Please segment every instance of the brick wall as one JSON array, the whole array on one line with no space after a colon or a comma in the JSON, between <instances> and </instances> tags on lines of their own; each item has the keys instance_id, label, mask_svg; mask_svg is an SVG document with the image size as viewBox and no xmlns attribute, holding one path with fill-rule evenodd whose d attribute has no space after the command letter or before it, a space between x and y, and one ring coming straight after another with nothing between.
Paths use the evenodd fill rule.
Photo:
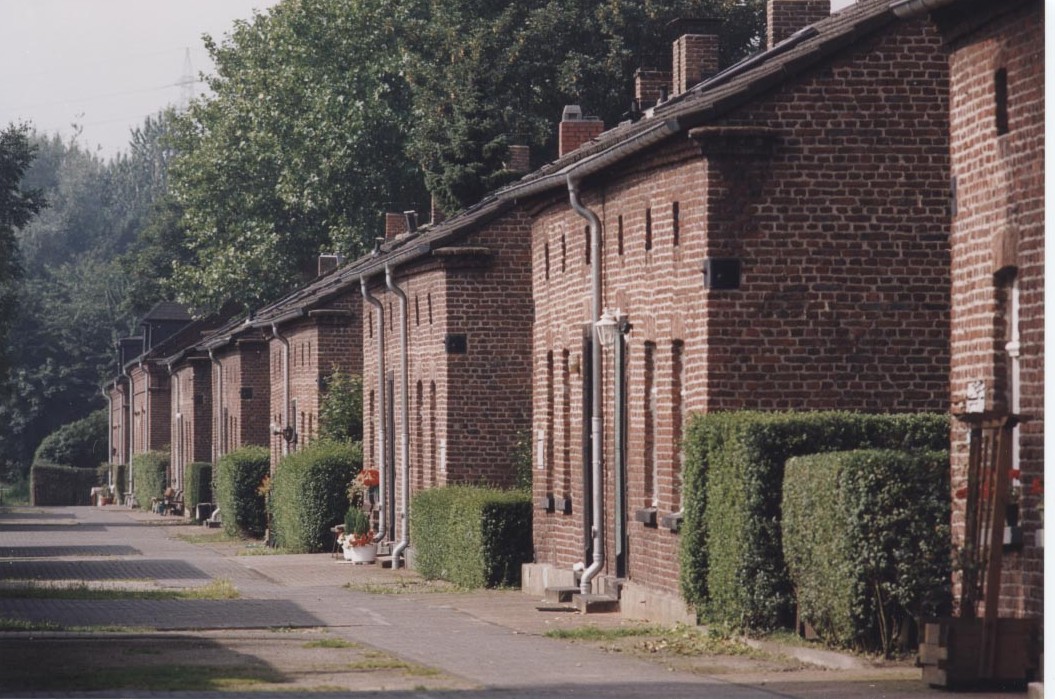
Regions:
<instances>
[{"instance_id":1,"label":"brick wall","mask_svg":"<svg viewBox=\"0 0 1055 699\"><path fill-rule=\"evenodd\" d=\"M533 310L530 297L529 222L523 214L511 214L471 234L460 254L457 248L446 248L437 256L394 271L396 282L408 297L408 394L410 466L410 491L456 483L486 483L505 486L513 484L512 456L517 435L530 429L530 338ZM381 276L373 279L369 289L385 306L385 369L392 386L387 408L392 418L391 442L395 456L397 505L401 482L402 398L400 382L400 310L398 298L385 287ZM378 465L378 401L377 350L378 315L375 308L364 301L363 353L364 361L364 453L371 468Z\"/></svg>"},{"instance_id":2,"label":"brick wall","mask_svg":"<svg viewBox=\"0 0 1055 699\"><path fill-rule=\"evenodd\" d=\"M1043 616L1043 549L1034 546L1034 532L1043 527L1040 497L1030 492L1034 479L1043 479L1044 243L1044 37L1041 2L1032 2L966 33L959 16L946 29L950 40L952 173L956 180L957 208L952 230L952 351L951 398L954 413L965 410L969 385L977 381L984 387L985 409L999 411L1016 409L1008 403L1010 363L1006 349L1011 303L1009 291L1012 278L1018 287L1021 383L1018 410L1028 419L1019 429L1022 492L1020 514L1025 544L1022 549L1004 551L1000 615L1005 616ZM954 493L966 484L967 436L965 427L955 423L952 436ZM1006 124L998 124L997 72L1006 71ZM954 500L954 539L962 542L964 500Z\"/></svg>"},{"instance_id":3,"label":"brick wall","mask_svg":"<svg viewBox=\"0 0 1055 699\"><path fill-rule=\"evenodd\" d=\"M133 410L132 426L133 432L132 455L157 450L168 450L171 442L171 412L170 379L166 368L147 363L143 363L129 370L133 386Z\"/></svg>"},{"instance_id":4,"label":"brick wall","mask_svg":"<svg viewBox=\"0 0 1055 699\"><path fill-rule=\"evenodd\" d=\"M170 456L170 482L178 489L183 489L186 465L195 462L210 462L212 457L212 408L211 389L212 367L208 357L193 357L185 360L174 368L171 377L172 418Z\"/></svg>"},{"instance_id":5,"label":"brick wall","mask_svg":"<svg viewBox=\"0 0 1055 699\"><path fill-rule=\"evenodd\" d=\"M289 398L291 409L296 408L290 419L297 434L297 443L287 444L280 435L269 435L273 469L289 450L302 448L317 436L319 428L320 386L335 369L358 375L362 369L362 353L360 341L362 323L358 287L352 287L304 318L281 326L279 331L289 344ZM267 352L270 386L270 394L268 422L285 428L286 392L283 371L284 344L272 337L268 342Z\"/></svg>"},{"instance_id":6,"label":"brick wall","mask_svg":"<svg viewBox=\"0 0 1055 699\"><path fill-rule=\"evenodd\" d=\"M945 410L949 361L947 70L936 33L920 24L900 26L896 34L859 42L825 66L756 99L690 139L681 138L583 190L583 201L603 219L604 305L624 311L633 327L627 339L628 509L632 520L635 510L656 506L659 516L679 510L680 424L691 412L747 408L805 410L835 408L874 411ZM583 378L588 372L581 330L590 317L586 224L561 201L542 211L533 223L534 362L535 500L551 494L571 500L570 512L535 510L536 561L566 568L583 559ZM627 568L629 578L655 590L677 592L677 534L630 520ZM739 259L742 267L741 287L734 290L705 290L700 266L706 257ZM606 384L607 550L613 551L612 386ZM771 129L749 137L733 126ZM612 374L611 352L605 352L605 376ZM616 572L610 556L606 573Z\"/></svg>"},{"instance_id":7,"label":"brick wall","mask_svg":"<svg viewBox=\"0 0 1055 699\"><path fill-rule=\"evenodd\" d=\"M214 424L213 451L216 458L239 448L252 445L266 446L270 442L269 427L270 386L269 355L266 341L256 337L237 338L231 345L213 352L219 366L213 365L212 372L214 386L212 419ZM222 381L218 375L222 371Z\"/></svg>"},{"instance_id":8,"label":"brick wall","mask_svg":"<svg viewBox=\"0 0 1055 699\"><path fill-rule=\"evenodd\" d=\"M110 443L111 451L109 458L109 463L116 464L126 464L128 460L128 434L125 427L128 407L127 398L128 384L124 378L119 378L107 391L110 400L109 406Z\"/></svg>"}]
</instances>

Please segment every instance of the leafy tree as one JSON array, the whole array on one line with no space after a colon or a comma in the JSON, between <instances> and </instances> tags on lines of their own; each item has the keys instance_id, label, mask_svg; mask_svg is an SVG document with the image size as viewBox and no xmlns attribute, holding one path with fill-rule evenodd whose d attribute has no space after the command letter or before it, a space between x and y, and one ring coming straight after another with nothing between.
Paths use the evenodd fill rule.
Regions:
<instances>
[{"instance_id":1,"label":"leafy tree","mask_svg":"<svg viewBox=\"0 0 1055 699\"><path fill-rule=\"evenodd\" d=\"M321 438L340 442L361 441L363 437L363 389L361 377L343 372L335 368L327 380L326 392L321 402L319 416L319 434Z\"/></svg>"},{"instance_id":2,"label":"leafy tree","mask_svg":"<svg viewBox=\"0 0 1055 699\"><path fill-rule=\"evenodd\" d=\"M409 92L402 76L403 59L396 43L403 12L401 4L378 0L336 3L325 0L285 0L251 21L237 23L224 42L205 40L217 68L209 83L215 96L196 102L176 124L174 144L177 152L171 171L171 187L187 232L186 246L194 261L176 263L174 280L182 298L199 308L216 307L232 300L254 305L273 298L295 285L318 253L336 251L355 257L380 230L384 211L425 200L420 175L404 156L404 140L410 113Z\"/></svg>"},{"instance_id":3,"label":"leafy tree","mask_svg":"<svg viewBox=\"0 0 1055 699\"><path fill-rule=\"evenodd\" d=\"M535 0L496 2L492 0L413 0L405 38L408 49L408 79L414 91L415 113L409 151L425 167L427 187L450 212L475 203L483 194L513 177L504 169L510 143L527 144L548 160L556 155L556 122L565 104L581 104L588 113L602 118L609 126L617 123L628 110L633 70L669 64L669 41L664 27L677 17L706 17L722 19L723 56L727 63L758 47L764 25L764 3L759 0L665 0L643 3L620 0Z\"/></svg>"},{"instance_id":4,"label":"leafy tree","mask_svg":"<svg viewBox=\"0 0 1055 699\"><path fill-rule=\"evenodd\" d=\"M33 158L34 150L28 138L28 127L12 125L0 132L0 379L6 374L6 338L16 309L18 285L23 273L15 230L26 225L34 215L44 207L44 200L39 190L22 190L22 182Z\"/></svg>"},{"instance_id":5,"label":"leafy tree","mask_svg":"<svg viewBox=\"0 0 1055 699\"><path fill-rule=\"evenodd\" d=\"M80 468L95 468L108 460L107 449L108 416L106 410L99 410L92 413L87 417L64 425L47 436L40 444L34 453L34 462L45 462Z\"/></svg>"}]
</instances>

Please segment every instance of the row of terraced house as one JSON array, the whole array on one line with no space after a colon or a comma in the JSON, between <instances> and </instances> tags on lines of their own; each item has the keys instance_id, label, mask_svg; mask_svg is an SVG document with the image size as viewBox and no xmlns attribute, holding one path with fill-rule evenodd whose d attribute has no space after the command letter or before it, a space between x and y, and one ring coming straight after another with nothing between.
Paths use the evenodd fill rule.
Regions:
<instances>
[{"instance_id":1,"label":"row of terraced house","mask_svg":"<svg viewBox=\"0 0 1055 699\"><path fill-rule=\"evenodd\" d=\"M768 45L730 68L719 69L719 28L707 21L674 24L671 65L641 68L634 77L638 118L610 127L569 105L559 123L559 155L466 210L419 226L413 213L387 215L385 237L372 253L351 262L321 257L319 278L252 314L191 321L179 307L162 303L143 319L143 336L121 341L121 374L109 386L113 462L122 463L137 452L168 447L176 488L186 463L214 460L243 444L269 445L273 461L315 439L326 378L334 368L363 376L365 460L411 492L454 483L512 483L511 455L525 434L532 442L535 560L525 568L524 585L534 591L580 579L574 568L623 581L624 608L651 617L690 618L677 585L682 427L691 413L745 409L1020 414L1013 455L1023 480L1043 478L1043 37L1040 0L863 0L833 15L826 0L768 0ZM1002 615L1042 616L1042 523L1039 494L1025 494L1022 519L1025 545L1003 557ZM951 437L953 490L966 481L969 424L954 421ZM954 537L963 537L963 503L954 502ZM406 514L395 501L388 514L393 530ZM524 164L531 155L515 147L514 160Z\"/></svg>"}]
</instances>

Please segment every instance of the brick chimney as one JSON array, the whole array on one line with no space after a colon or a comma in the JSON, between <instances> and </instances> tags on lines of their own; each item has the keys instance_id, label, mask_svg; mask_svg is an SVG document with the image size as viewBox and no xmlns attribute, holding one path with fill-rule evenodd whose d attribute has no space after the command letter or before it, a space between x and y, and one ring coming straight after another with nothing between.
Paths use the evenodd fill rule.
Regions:
<instances>
[{"instance_id":1,"label":"brick chimney","mask_svg":"<svg viewBox=\"0 0 1055 699\"><path fill-rule=\"evenodd\" d=\"M720 42L718 32L721 22L717 20L697 19L679 19L668 24L668 34L675 37L672 47L672 97L683 93L696 84L719 72L719 54Z\"/></svg>"},{"instance_id":2,"label":"brick chimney","mask_svg":"<svg viewBox=\"0 0 1055 699\"><path fill-rule=\"evenodd\" d=\"M831 14L831 7L830 0L767 0L767 48L771 48L801 29L826 18Z\"/></svg>"},{"instance_id":3,"label":"brick chimney","mask_svg":"<svg viewBox=\"0 0 1055 699\"><path fill-rule=\"evenodd\" d=\"M317 276L322 276L330 273L336 270L344 261L343 255L337 254L320 254L318 257L318 269Z\"/></svg>"},{"instance_id":4,"label":"brick chimney","mask_svg":"<svg viewBox=\"0 0 1055 699\"><path fill-rule=\"evenodd\" d=\"M512 172L521 173L526 173L531 171L530 158L530 147L527 145L510 145L508 159L505 165L506 169Z\"/></svg>"},{"instance_id":5,"label":"brick chimney","mask_svg":"<svg viewBox=\"0 0 1055 699\"><path fill-rule=\"evenodd\" d=\"M669 96L672 83L672 75L670 71L651 68L638 68L634 74L634 91L635 99L643 110L660 102L661 97L665 98Z\"/></svg>"},{"instance_id":6,"label":"brick chimney","mask_svg":"<svg viewBox=\"0 0 1055 699\"><path fill-rule=\"evenodd\" d=\"M437 225L441 223L445 220L446 216L438 202L435 195L432 195L430 203L430 221L432 225Z\"/></svg>"},{"instance_id":7,"label":"brick chimney","mask_svg":"<svg viewBox=\"0 0 1055 699\"><path fill-rule=\"evenodd\" d=\"M390 240L406 232L406 216L402 213L385 213L385 239Z\"/></svg>"},{"instance_id":8,"label":"brick chimney","mask_svg":"<svg viewBox=\"0 0 1055 699\"><path fill-rule=\"evenodd\" d=\"M604 123L596 117L583 117L581 108L577 105L569 105L564 107L561 121L559 125L559 158L575 150L585 143L601 134L604 130Z\"/></svg>"}]
</instances>

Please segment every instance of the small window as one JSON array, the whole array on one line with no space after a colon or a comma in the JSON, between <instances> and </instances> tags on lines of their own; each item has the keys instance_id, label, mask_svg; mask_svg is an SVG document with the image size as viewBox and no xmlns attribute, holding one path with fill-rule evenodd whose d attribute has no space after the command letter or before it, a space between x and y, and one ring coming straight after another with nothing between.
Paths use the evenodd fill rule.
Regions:
<instances>
[{"instance_id":1,"label":"small window","mask_svg":"<svg viewBox=\"0 0 1055 699\"><path fill-rule=\"evenodd\" d=\"M617 221L617 241L618 255L621 256L624 254L624 227L623 216L619 214Z\"/></svg>"},{"instance_id":2,"label":"small window","mask_svg":"<svg viewBox=\"0 0 1055 699\"><path fill-rule=\"evenodd\" d=\"M997 134L1002 135L1008 133L1009 129L1008 108L1008 78L1006 68L1001 68L995 72L994 82L995 104L995 117Z\"/></svg>"},{"instance_id":3,"label":"small window","mask_svg":"<svg viewBox=\"0 0 1055 699\"><path fill-rule=\"evenodd\" d=\"M550 256L549 245L547 241L544 245L544 277L547 281L549 279L550 271Z\"/></svg>"},{"instance_id":4,"label":"small window","mask_svg":"<svg viewBox=\"0 0 1055 699\"><path fill-rule=\"evenodd\" d=\"M369 338L373 339L373 315L371 310L368 314L368 330Z\"/></svg>"},{"instance_id":5,"label":"small window","mask_svg":"<svg viewBox=\"0 0 1055 699\"><path fill-rule=\"evenodd\" d=\"M419 299L416 295L414 300L415 310L415 324L420 326L420 314Z\"/></svg>"},{"instance_id":6,"label":"small window","mask_svg":"<svg viewBox=\"0 0 1055 699\"><path fill-rule=\"evenodd\" d=\"M584 233L585 263L588 267L591 263L591 237L589 224L583 228Z\"/></svg>"},{"instance_id":7,"label":"small window","mask_svg":"<svg viewBox=\"0 0 1055 699\"><path fill-rule=\"evenodd\" d=\"M678 246L680 242L680 209L679 202L676 201L672 203L672 242L673 246Z\"/></svg>"},{"instance_id":8,"label":"small window","mask_svg":"<svg viewBox=\"0 0 1055 699\"><path fill-rule=\"evenodd\" d=\"M645 213L645 250L649 252L652 248L652 215L651 208L646 208Z\"/></svg>"},{"instance_id":9,"label":"small window","mask_svg":"<svg viewBox=\"0 0 1055 699\"><path fill-rule=\"evenodd\" d=\"M566 256L567 251L566 246L566 238L563 233L561 236L561 271L564 272L566 271Z\"/></svg>"},{"instance_id":10,"label":"small window","mask_svg":"<svg viewBox=\"0 0 1055 699\"><path fill-rule=\"evenodd\" d=\"M427 296L428 323L433 325L433 310L431 298L431 292Z\"/></svg>"}]
</instances>

